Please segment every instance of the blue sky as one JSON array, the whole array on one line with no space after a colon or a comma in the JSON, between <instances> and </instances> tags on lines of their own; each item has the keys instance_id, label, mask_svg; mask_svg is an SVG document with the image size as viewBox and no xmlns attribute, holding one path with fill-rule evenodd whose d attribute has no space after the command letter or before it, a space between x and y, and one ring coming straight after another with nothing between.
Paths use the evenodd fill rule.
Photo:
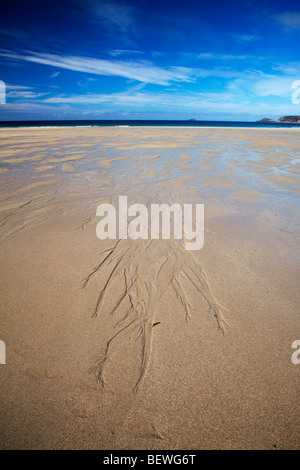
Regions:
<instances>
[{"instance_id":1,"label":"blue sky","mask_svg":"<svg viewBox=\"0 0 300 470\"><path fill-rule=\"evenodd\" d=\"M137 1L107 0L16 1L11 0L1 5L0 26L0 79L6 83L6 104L0 104L0 120L77 119L167 119L236 120L254 121L263 117L277 118L283 115L300 115L300 106L292 103L292 83L300 78L300 1L265 0L211 1L141 0Z\"/></svg>"}]
</instances>

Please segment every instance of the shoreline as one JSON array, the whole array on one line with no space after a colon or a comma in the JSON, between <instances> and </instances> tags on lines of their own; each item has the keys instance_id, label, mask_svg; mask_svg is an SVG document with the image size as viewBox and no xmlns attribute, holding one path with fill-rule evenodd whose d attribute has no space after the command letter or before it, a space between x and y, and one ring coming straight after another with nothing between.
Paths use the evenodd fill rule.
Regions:
<instances>
[{"instance_id":1,"label":"shoreline","mask_svg":"<svg viewBox=\"0 0 300 470\"><path fill-rule=\"evenodd\" d=\"M170 129L201 129L241 129L249 130L253 129L268 130L280 129L283 130L300 130L300 124L298 129L296 126L299 124L296 124L290 127L276 126L270 126L266 127L262 126L217 126L170 126L164 125L160 126L156 126L121 125L109 125L99 126L95 125L85 126L38 126L8 127L0 127L0 131L11 130L21 130L26 129L30 130L41 129L68 129L97 128L103 129L108 128L128 128L133 129L137 128L148 129L161 129L165 128Z\"/></svg>"}]
</instances>

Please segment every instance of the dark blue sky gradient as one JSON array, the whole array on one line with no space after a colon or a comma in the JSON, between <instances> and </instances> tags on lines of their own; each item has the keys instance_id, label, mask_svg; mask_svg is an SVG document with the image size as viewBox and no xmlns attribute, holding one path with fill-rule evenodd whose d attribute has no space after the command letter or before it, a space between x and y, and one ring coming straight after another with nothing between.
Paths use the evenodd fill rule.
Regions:
<instances>
[{"instance_id":1,"label":"dark blue sky gradient","mask_svg":"<svg viewBox=\"0 0 300 470\"><path fill-rule=\"evenodd\" d=\"M300 5L298 1L230 1L226 2L200 1L166 1L76 0L44 2L31 0L24 2L12 0L1 6L0 27L0 79L6 83L6 104L0 104L0 119L176 119L255 120L265 116L275 118L285 114L300 114L300 106L292 103L293 83L300 79Z\"/></svg>"}]
</instances>

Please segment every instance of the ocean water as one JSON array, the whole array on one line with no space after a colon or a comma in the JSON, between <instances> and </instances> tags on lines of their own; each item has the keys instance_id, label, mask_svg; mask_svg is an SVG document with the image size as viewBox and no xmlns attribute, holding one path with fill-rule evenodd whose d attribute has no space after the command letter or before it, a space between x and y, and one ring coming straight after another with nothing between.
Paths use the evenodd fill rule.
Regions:
<instances>
[{"instance_id":1,"label":"ocean water","mask_svg":"<svg viewBox=\"0 0 300 470\"><path fill-rule=\"evenodd\" d=\"M42 121L0 121L0 128L13 128L36 127L101 127L110 126L114 127L118 126L131 127L145 126L166 127L164 126L173 127L227 127L232 128L239 127L262 128L290 128L295 127L300 129L300 125L293 123L269 123L234 121L200 121L178 120L49 120L51 121L44 120Z\"/></svg>"}]
</instances>

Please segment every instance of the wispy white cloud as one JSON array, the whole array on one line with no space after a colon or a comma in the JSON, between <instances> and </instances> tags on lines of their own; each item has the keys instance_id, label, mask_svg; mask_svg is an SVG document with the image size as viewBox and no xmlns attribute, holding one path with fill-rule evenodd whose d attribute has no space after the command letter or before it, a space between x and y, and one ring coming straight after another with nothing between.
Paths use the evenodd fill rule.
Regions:
<instances>
[{"instance_id":1,"label":"wispy white cloud","mask_svg":"<svg viewBox=\"0 0 300 470\"><path fill-rule=\"evenodd\" d=\"M49 93L37 93L32 91L24 90L12 90L14 91L9 91L6 93L6 97L8 98L12 98L25 100L30 99L30 100L39 98Z\"/></svg>"},{"instance_id":2,"label":"wispy white cloud","mask_svg":"<svg viewBox=\"0 0 300 470\"><path fill-rule=\"evenodd\" d=\"M88 78L80 80L77 83L77 85L83 88L87 87L91 82L97 82L97 79L90 77L88 77Z\"/></svg>"},{"instance_id":3,"label":"wispy white cloud","mask_svg":"<svg viewBox=\"0 0 300 470\"><path fill-rule=\"evenodd\" d=\"M42 103L52 105L64 105L79 106L85 104L89 104L92 111L94 105L106 109L117 110L118 114L124 111L131 112L137 112L152 113L156 111L158 104L160 110L165 113L175 113L180 117L192 112L195 117L209 115L222 117L232 115L239 116L243 115L254 120L263 117L271 117L275 118L287 114L295 114L296 110L290 99L283 103L267 102L258 95L255 100L246 94L239 94L238 91L227 91L212 93L175 93L171 94L167 93L139 92L126 92L107 94L93 94L66 96L58 96L44 99Z\"/></svg>"},{"instance_id":4,"label":"wispy white cloud","mask_svg":"<svg viewBox=\"0 0 300 470\"><path fill-rule=\"evenodd\" d=\"M53 116L57 112L72 112L72 107L68 105L52 106L47 105L49 104L29 102L23 101L24 102L6 103L1 109L1 117L6 115L5 120L7 117L24 116L29 117L40 116L44 115L47 116L50 112Z\"/></svg>"},{"instance_id":5,"label":"wispy white cloud","mask_svg":"<svg viewBox=\"0 0 300 470\"><path fill-rule=\"evenodd\" d=\"M76 5L76 9L80 11L82 18L89 23L100 28L102 37L109 39L111 44L125 45L130 47L134 47L133 37L134 38L138 37L137 28L137 22L135 16L137 5L121 0L71 0Z\"/></svg>"},{"instance_id":6,"label":"wispy white cloud","mask_svg":"<svg viewBox=\"0 0 300 470\"><path fill-rule=\"evenodd\" d=\"M108 49L107 54L113 57L128 55L134 55L138 54L139 55L144 54L144 52L136 50L124 49L115 49L113 50L109 50Z\"/></svg>"},{"instance_id":7,"label":"wispy white cloud","mask_svg":"<svg viewBox=\"0 0 300 470\"><path fill-rule=\"evenodd\" d=\"M273 16L274 19L280 24L286 28L284 29L291 30L300 30L300 12L287 12L279 14Z\"/></svg>"},{"instance_id":8,"label":"wispy white cloud","mask_svg":"<svg viewBox=\"0 0 300 470\"><path fill-rule=\"evenodd\" d=\"M133 115L143 118L150 116L158 118L159 111L182 120L186 116L191 116L201 119L209 118L232 119L237 116L242 116L247 120L254 120L264 117L277 118L282 115L297 114L296 109L291 100L281 101L268 100L257 95L255 100L246 94L240 94L238 90L227 90L214 93L171 93L164 92L158 93L142 91L135 91L131 89L125 92L106 94L96 94L90 93L78 95L60 95L47 98L40 98L38 102L25 101L8 104L5 108L7 115L17 115L23 112L30 116L35 114L40 117L45 114L54 118L76 116L77 118L84 117L96 118L98 113L99 116L114 118L117 114L118 118Z\"/></svg>"},{"instance_id":9,"label":"wispy white cloud","mask_svg":"<svg viewBox=\"0 0 300 470\"><path fill-rule=\"evenodd\" d=\"M246 77L234 80L229 83L228 88L230 91L241 96L247 96L251 97L252 102L257 102L259 99L264 98L271 97L280 99L285 98L289 101L291 99L292 89L292 83L297 79L297 75L275 76L277 75L258 74L255 78L251 76L247 79Z\"/></svg>"},{"instance_id":10,"label":"wispy white cloud","mask_svg":"<svg viewBox=\"0 0 300 470\"><path fill-rule=\"evenodd\" d=\"M143 82L162 85L168 85L172 82L191 82L195 80L196 70L184 67L169 67L163 68L155 65L150 62L142 61L117 61L74 56L62 56L46 53L37 53L29 51L23 55L2 51L0 56L20 61L36 63L49 66L92 74L110 76L118 76Z\"/></svg>"},{"instance_id":11,"label":"wispy white cloud","mask_svg":"<svg viewBox=\"0 0 300 470\"><path fill-rule=\"evenodd\" d=\"M262 97L266 96L289 97L291 94L291 86L295 78L291 77L274 77L272 78L266 78L259 80L254 84L252 89L254 93L258 96L262 96Z\"/></svg>"},{"instance_id":12,"label":"wispy white cloud","mask_svg":"<svg viewBox=\"0 0 300 470\"><path fill-rule=\"evenodd\" d=\"M197 68L193 68L178 66L158 66L149 61L127 61L99 59L89 57L69 56L62 56L46 53L39 53L28 51L23 55L5 51L0 51L0 56L19 61L36 63L75 71L98 75L113 76L117 76L142 82L167 86L172 83L179 82L195 82L197 78L206 78L212 76L222 78L237 78L245 75L243 72L239 72L225 67L218 67L214 69ZM252 72L257 74L257 71Z\"/></svg>"},{"instance_id":13,"label":"wispy white cloud","mask_svg":"<svg viewBox=\"0 0 300 470\"><path fill-rule=\"evenodd\" d=\"M149 84L168 86L172 84L189 83L194 83L200 79L212 77L228 80L240 79L251 76L255 79L257 75L265 75L261 70L235 70L230 66L223 66L219 65L215 68L171 66L160 66L156 65L150 61L140 60L115 60L99 59L90 57L70 56L61 56L56 54L44 53L39 53L28 51L23 54L12 53L12 52L0 50L0 56L16 61L23 62L29 62L64 69L96 75L111 76L116 76ZM235 58L241 60L247 57L243 56L226 55L224 54L219 57L229 61ZM203 53L196 55L201 58L218 58L217 54Z\"/></svg>"},{"instance_id":14,"label":"wispy white cloud","mask_svg":"<svg viewBox=\"0 0 300 470\"><path fill-rule=\"evenodd\" d=\"M7 83L6 85L6 89L9 90L31 90L34 88L30 86L19 85L15 85Z\"/></svg>"},{"instance_id":15,"label":"wispy white cloud","mask_svg":"<svg viewBox=\"0 0 300 470\"><path fill-rule=\"evenodd\" d=\"M284 75L296 76L300 77L300 62L293 62L287 63L289 62L285 63L277 63L273 65L273 70L281 73Z\"/></svg>"},{"instance_id":16,"label":"wispy white cloud","mask_svg":"<svg viewBox=\"0 0 300 470\"><path fill-rule=\"evenodd\" d=\"M8 85L8 98L15 99L20 106L22 100L32 109L31 101L39 103L50 110L63 107L68 112L73 110L77 117L84 111L90 114L97 110L109 109L119 113L123 112L154 113L160 110L166 115L169 111L177 114L193 112L196 118L201 113L214 113L221 117L220 113L242 115L246 114L254 119L263 115L267 117L275 117L282 114L297 113L291 101L292 90L291 86L294 80L299 78L296 72L300 71L300 63L273 64L273 73L268 74L260 70L250 69L231 70L230 65L207 68L193 68L173 66L163 67L144 61L129 61L96 59L88 57L60 56L55 54L27 52L22 55L1 50L0 55L22 62L30 62L90 74L84 78L81 73L77 84L82 87L79 93L67 94L38 93L34 87ZM83 93L83 89L91 82L96 81L95 75L119 76L127 79L127 90L113 93ZM152 87L143 88L148 84L173 85L163 89L156 87L154 92ZM189 88L181 86L185 83L193 83ZM205 80L212 77L214 86L210 86L211 80Z\"/></svg>"},{"instance_id":17,"label":"wispy white cloud","mask_svg":"<svg viewBox=\"0 0 300 470\"><path fill-rule=\"evenodd\" d=\"M248 43L257 41L261 38L258 35L249 33L250 34L234 34L230 35L238 42L243 43Z\"/></svg>"},{"instance_id":18,"label":"wispy white cloud","mask_svg":"<svg viewBox=\"0 0 300 470\"><path fill-rule=\"evenodd\" d=\"M119 3L106 0L99 2L100 1L89 0L89 4L94 18L100 19L110 25L116 26L119 31L124 32L132 31L134 28L134 24L133 9L132 5L121 4Z\"/></svg>"},{"instance_id":19,"label":"wispy white cloud","mask_svg":"<svg viewBox=\"0 0 300 470\"><path fill-rule=\"evenodd\" d=\"M18 29L2 29L1 27L0 31L0 35L6 36L12 38L23 41L24 40L28 39L29 34L25 32Z\"/></svg>"},{"instance_id":20,"label":"wispy white cloud","mask_svg":"<svg viewBox=\"0 0 300 470\"><path fill-rule=\"evenodd\" d=\"M49 77L51 78L55 78L62 72L58 71L56 72L55 72Z\"/></svg>"},{"instance_id":21,"label":"wispy white cloud","mask_svg":"<svg viewBox=\"0 0 300 470\"><path fill-rule=\"evenodd\" d=\"M253 56L245 55L246 54L241 55L227 54L207 53L203 52L205 53L202 53L196 54L196 58L201 59L221 60L225 60L223 61L230 60L245 60L251 58L253 58Z\"/></svg>"},{"instance_id":22,"label":"wispy white cloud","mask_svg":"<svg viewBox=\"0 0 300 470\"><path fill-rule=\"evenodd\" d=\"M48 103L63 104L67 103L72 104L102 104L104 103L117 105L119 104L130 105L132 106L140 104L154 103L155 97L157 101L157 95L151 93L127 92L119 92L121 93L101 94L92 93L72 95L71 96L61 95L56 96L47 98L43 100L44 103ZM159 98L161 101L162 96L160 93Z\"/></svg>"}]
</instances>

